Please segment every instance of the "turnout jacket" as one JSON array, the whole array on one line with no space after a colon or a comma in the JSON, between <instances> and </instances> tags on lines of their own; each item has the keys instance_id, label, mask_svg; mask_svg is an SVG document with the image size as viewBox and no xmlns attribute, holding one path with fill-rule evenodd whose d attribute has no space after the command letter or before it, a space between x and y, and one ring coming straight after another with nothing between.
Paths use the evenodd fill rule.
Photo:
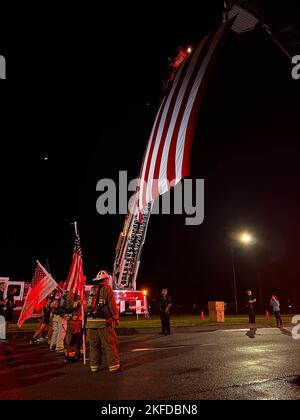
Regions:
<instances>
[{"instance_id":1,"label":"turnout jacket","mask_svg":"<svg viewBox=\"0 0 300 420\"><path fill-rule=\"evenodd\" d=\"M115 299L114 295L113 290L108 284L104 283L100 283L92 288L88 299L87 310L87 317L86 328L102 328L108 325L113 325L114 321L118 320L119 316L118 310Z\"/></svg>"}]
</instances>

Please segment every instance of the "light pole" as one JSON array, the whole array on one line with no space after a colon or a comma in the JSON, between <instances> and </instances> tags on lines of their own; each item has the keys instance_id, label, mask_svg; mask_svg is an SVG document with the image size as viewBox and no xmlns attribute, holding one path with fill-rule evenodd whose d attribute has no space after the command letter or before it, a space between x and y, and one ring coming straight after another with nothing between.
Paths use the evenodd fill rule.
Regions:
<instances>
[{"instance_id":1,"label":"light pole","mask_svg":"<svg viewBox=\"0 0 300 420\"><path fill-rule=\"evenodd\" d=\"M237 297L236 276L236 272L234 258L234 253L232 244L229 245L229 246L231 254L232 268L233 281L234 293L235 311L237 315L238 313L238 304ZM235 237L236 240L245 246L247 246L253 244L254 240L254 239L253 235L247 232L242 232Z\"/></svg>"},{"instance_id":2,"label":"light pole","mask_svg":"<svg viewBox=\"0 0 300 420\"><path fill-rule=\"evenodd\" d=\"M233 278L234 292L235 310L236 314L238 314L238 306L237 299L236 282L236 276L234 260L234 255L232 246L230 245L231 256L232 262L232 268Z\"/></svg>"}]
</instances>

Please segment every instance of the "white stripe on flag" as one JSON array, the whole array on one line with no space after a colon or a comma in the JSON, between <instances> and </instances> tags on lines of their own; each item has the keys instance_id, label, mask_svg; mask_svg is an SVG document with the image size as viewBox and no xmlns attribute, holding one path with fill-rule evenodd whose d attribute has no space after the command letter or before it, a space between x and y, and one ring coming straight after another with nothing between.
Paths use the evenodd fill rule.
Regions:
<instances>
[{"instance_id":1,"label":"white stripe on flag","mask_svg":"<svg viewBox=\"0 0 300 420\"><path fill-rule=\"evenodd\" d=\"M162 194L169 190L169 182L167 173L167 169L169 153L170 146L176 122L177 122L178 116L180 109L188 83L189 83L195 68L197 64L198 58L201 51L205 42L206 38L199 44L193 56L186 75L180 88L172 116L170 127L169 127L163 151L159 174L160 184L160 193ZM178 74L178 78L181 76Z\"/></svg>"}]
</instances>

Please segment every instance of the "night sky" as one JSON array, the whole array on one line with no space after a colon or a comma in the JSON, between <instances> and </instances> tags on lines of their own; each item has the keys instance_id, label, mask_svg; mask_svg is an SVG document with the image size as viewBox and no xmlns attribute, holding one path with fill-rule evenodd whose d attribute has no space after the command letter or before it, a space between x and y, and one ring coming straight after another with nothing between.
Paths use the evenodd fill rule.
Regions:
<instances>
[{"instance_id":1,"label":"night sky","mask_svg":"<svg viewBox=\"0 0 300 420\"><path fill-rule=\"evenodd\" d=\"M1 33L0 53L7 57L7 81L0 83L1 105L1 167L0 276L8 276L14 280L31 280L36 258L43 262L48 258L52 274L57 281L65 280L71 263L74 241L73 220L79 221L85 272L89 281L102 266L112 269L116 244L124 222L124 216L101 216L96 213L96 182L102 178L118 179L119 170L128 170L130 180L138 175L145 145L157 111L167 67L167 58L174 55L178 45L195 45L206 34L218 26L222 18L222 1L208 1L196 13L193 2L184 2L184 7L177 8L170 1L164 11L158 3L148 2L138 7L113 4L105 7L64 10L40 10L38 19L29 20L17 27L10 26L5 34L11 41L6 44ZM233 301L231 260L228 242L231 233L241 229L248 229L256 234L257 242L251 249L234 249L240 308L244 308L244 292L251 287L257 294L259 278L262 286L262 300L267 302L271 293L278 294L284 307L289 299L295 299L300 304L300 288L299 239L300 235L299 164L299 98L300 82L292 79L290 61L260 28L241 36L231 32L209 83L199 116L192 154L191 177L205 179L205 220L201 226L184 226L184 216L152 216L137 282L139 288L148 287L151 297L156 297L162 287L168 287L176 304L203 304L208 300ZM284 12L295 17L293 2L285 2Z\"/></svg>"}]
</instances>

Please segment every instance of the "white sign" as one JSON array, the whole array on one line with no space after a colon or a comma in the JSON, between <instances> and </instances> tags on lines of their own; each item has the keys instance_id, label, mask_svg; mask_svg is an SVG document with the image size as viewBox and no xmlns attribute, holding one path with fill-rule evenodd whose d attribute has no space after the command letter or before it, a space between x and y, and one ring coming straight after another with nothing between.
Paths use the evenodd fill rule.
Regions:
<instances>
[{"instance_id":1,"label":"white sign","mask_svg":"<svg viewBox=\"0 0 300 420\"><path fill-rule=\"evenodd\" d=\"M126 312L125 311L125 300L121 300L120 303L120 313Z\"/></svg>"},{"instance_id":2,"label":"white sign","mask_svg":"<svg viewBox=\"0 0 300 420\"><path fill-rule=\"evenodd\" d=\"M0 79L6 79L6 61L4 56L0 55Z\"/></svg>"},{"instance_id":3,"label":"white sign","mask_svg":"<svg viewBox=\"0 0 300 420\"><path fill-rule=\"evenodd\" d=\"M143 313L142 308L142 304L141 300L136 300L136 314L141 314Z\"/></svg>"}]
</instances>

